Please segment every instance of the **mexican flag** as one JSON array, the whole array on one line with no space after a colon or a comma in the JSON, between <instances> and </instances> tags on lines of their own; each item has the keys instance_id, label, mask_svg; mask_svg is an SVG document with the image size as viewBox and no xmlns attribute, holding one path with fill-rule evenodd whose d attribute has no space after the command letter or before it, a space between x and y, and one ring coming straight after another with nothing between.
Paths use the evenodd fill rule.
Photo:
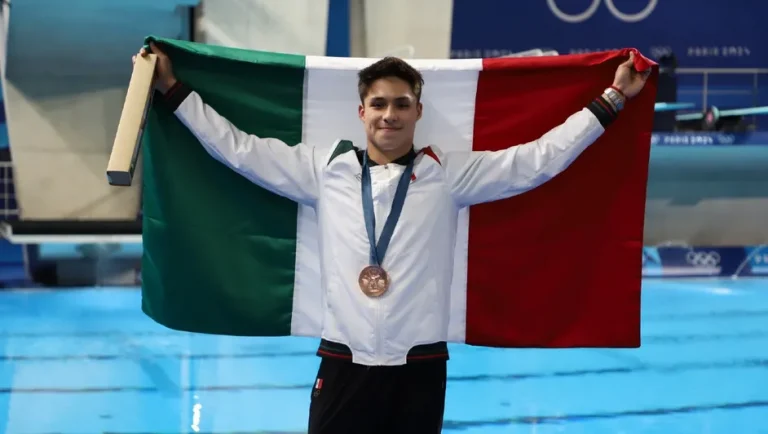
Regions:
<instances>
[{"instance_id":1,"label":"mexican flag","mask_svg":"<svg viewBox=\"0 0 768 434\"><path fill-rule=\"evenodd\" d=\"M642 242L646 184L657 75L655 70L642 93L630 102L607 132L561 175L537 189L509 199L465 208L459 223L455 277L452 292L451 341L484 346L521 347L634 347L639 345ZM143 139L144 176L143 243L143 311L161 325L182 331L247 336L319 336L322 326L316 216L312 210L260 188L213 159L163 102L154 98ZM417 128L416 147L434 144L445 150L497 150L532 141L586 105L612 83L617 66L628 57L628 50L590 54L531 58L408 60L425 74L424 115ZM278 138L292 145L302 142L329 148L338 137L365 144L364 132L358 117L357 71L377 59L315 57L242 50L150 37L171 57L177 77L198 92L207 103L245 132ZM641 56L636 56L636 67L642 71L656 66Z\"/></svg>"}]
</instances>

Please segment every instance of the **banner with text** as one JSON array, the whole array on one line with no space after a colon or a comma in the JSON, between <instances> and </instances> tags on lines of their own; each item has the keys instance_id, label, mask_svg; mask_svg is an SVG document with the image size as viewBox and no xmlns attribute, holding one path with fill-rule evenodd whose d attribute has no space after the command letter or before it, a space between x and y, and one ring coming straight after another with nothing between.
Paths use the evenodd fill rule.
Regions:
<instances>
[{"instance_id":1,"label":"banner with text","mask_svg":"<svg viewBox=\"0 0 768 434\"><path fill-rule=\"evenodd\" d=\"M693 247L666 246L662 247L647 247L643 248L642 269L643 277L729 277L734 276L745 277L768 276L768 247L764 246L732 247L713 247L699 246Z\"/></svg>"},{"instance_id":2,"label":"banner with text","mask_svg":"<svg viewBox=\"0 0 768 434\"><path fill-rule=\"evenodd\" d=\"M539 0L493 1L454 0L451 43L451 58L497 57L536 48L557 50L561 54L581 53L631 47L656 60L665 53L674 52L680 67L768 67L768 46L760 41L768 40L768 27L763 24L768 14L768 2L751 0L710 1L692 0L661 1L657 0Z\"/></svg>"},{"instance_id":3,"label":"banner with text","mask_svg":"<svg viewBox=\"0 0 768 434\"><path fill-rule=\"evenodd\" d=\"M763 147L768 146L768 132L757 131L759 132L736 133L722 132L690 132L668 133L653 133L651 137L651 145L656 146L698 147L725 146L758 146Z\"/></svg>"}]
</instances>

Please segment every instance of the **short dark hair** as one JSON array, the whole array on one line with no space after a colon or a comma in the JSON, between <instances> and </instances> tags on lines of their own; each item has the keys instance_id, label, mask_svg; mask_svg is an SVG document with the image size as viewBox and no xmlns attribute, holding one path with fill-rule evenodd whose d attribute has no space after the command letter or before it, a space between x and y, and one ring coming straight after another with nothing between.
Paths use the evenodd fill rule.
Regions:
<instances>
[{"instance_id":1,"label":"short dark hair","mask_svg":"<svg viewBox=\"0 0 768 434\"><path fill-rule=\"evenodd\" d=\"M358 90L361 102L364 100L372 84L377 80L388 77L396 77L405 81L409 84L418 101L421 97L424 80L422 74L405 61L399 58L388 56L374 63L359 71L358 76Z\"/></svg>"}]
</instances>

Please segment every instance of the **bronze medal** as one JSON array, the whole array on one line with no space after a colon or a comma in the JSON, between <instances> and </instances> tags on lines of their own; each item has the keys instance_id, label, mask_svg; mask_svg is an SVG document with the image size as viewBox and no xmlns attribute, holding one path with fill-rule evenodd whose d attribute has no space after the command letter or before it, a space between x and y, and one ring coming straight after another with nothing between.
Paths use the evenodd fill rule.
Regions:
<instances>
[{"instance_id":1,"label":"bronze medal","mask_svg":"<svg viewBox=\"0 0 768 434\"><path fill-rule=\"evenodd\" d=\"M371 182L368 164L368 155L366 151L363 157L361 183L361 192L365 225L369 243L369 265L360 272L358 282L361 291L369 297L378 297L387 292L390 286L390 278L385 270L381 267L396 225L401 213L413 171L414 160L412 157L400 177L392 204L392 208L382 230L379 242L375 241L375 217L372 194Z\"/></svg>"},{"instance_id":2,"label":"bronze medal","mask_svg":"<svg viewBox=\"0 0 768 434\"><path fill-rule=\"evenodd\" d=\"M385 270L378 266L368 266L361 271L358 281L361 291L370 297L379 297L387 291L389 287L389 278Z\"/></svg>"}]
</instances>

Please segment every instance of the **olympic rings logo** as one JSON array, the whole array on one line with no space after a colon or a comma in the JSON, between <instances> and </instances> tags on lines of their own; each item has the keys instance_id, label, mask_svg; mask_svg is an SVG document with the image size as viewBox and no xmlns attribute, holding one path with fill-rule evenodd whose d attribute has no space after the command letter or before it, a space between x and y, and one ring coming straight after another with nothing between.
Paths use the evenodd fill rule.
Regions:
<instances>
[{"instance_id":1,"label":"olympic rings logo","mask_svg":"<svg viewBox=\"0 0 768 434\"><path fill-rule=\"evenodd\" d=\"M547 4L551 12L562 21L572 23L578 23L583 22L591 18L595 13L600 5L601 0L593 0L590 6L583 12L576 14L568 14L563 12L557 5L555 0L547 0ZM658 0L650 0L646 7L639 12L632 14L623 13L615 5L613 0L605 0L605 5L613 16L619 20L629 23L638 22L647 18L656 8Z\"/></svg>"},{"instance_id":2,"label":"olympic rings logo","mask_svg":"<svg viewBox=\"0 0 768 434\"><path fill-rule=\"evenodd\" d=\"M689 251L686 255L686 261L690 264L699 267L714 267L720 264L720 255L716 252L712 251L708 252L699 252Z\"/></svg>"}]
</instances>

